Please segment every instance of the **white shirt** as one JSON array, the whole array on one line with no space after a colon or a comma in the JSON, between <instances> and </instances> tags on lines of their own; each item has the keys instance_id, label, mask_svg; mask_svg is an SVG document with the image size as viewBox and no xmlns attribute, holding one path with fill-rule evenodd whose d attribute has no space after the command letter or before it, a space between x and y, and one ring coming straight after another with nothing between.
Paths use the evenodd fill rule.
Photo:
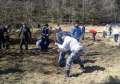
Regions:
<instances>
[{"instance_id":1,"label":"white shirt","mask_svg":"<svg viewBox=\"0 0 120 84\"><path fill-rule=\"evenodd\" d=\"M118 29L114 28L113 31L113 35L118 34L119 34L119 33Z\"/></svg>"},{"instance_id":2,"label":"white shirt","mask_svg":"<svg viewBox=\"0 0 120 84\"><path fill-rule=\"evenodd\" d=\"M77 52L83 49L83 47L75 38L68 36L66 36L62 45L57 43L56 45L59 47L60 51L64 51L62 52L66 51L65 52L69 50L72 51Z\"/></svg>"}]
</instances>

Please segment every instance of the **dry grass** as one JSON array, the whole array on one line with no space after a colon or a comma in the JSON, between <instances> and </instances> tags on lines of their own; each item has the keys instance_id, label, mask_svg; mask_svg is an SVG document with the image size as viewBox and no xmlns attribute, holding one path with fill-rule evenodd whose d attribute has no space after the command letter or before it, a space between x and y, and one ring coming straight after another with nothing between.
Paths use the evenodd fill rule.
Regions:
<instances>
[{"instance_id":1,"label":"dry grass","mask_svg":"<svg viewBox=\"0 0 120 84\"><path fill-rule=\"evenodd\" d=\"M73 75L72 77L68 78L64 78L64 70L63 68L59 68L57 64L57 58L58 54L56 50L54 49L50 49L49 52L43 52L30 50L28 51L21 52L18 50L14 49L6 51L0 51L0 84L120 84L120 80L119 82L120 76L120 66L119 68L120 60L120 53L118 48L114 47L111 45L106 45L111 41L108 39L101 39L100 35L98 33L97 37L97 41L96 42L92 42L90 35L91 34L88 34L83 42L87 49L85 53L80 57L85 60L86 73L82 73L80 70L78 65L76 65L72 66L71 72ZM30 45L30 48L35 48L35 45ZM15 48L18 48L18 45L15 45ZM98 27L98 29L100 28L102 27ZM91 28L92 26L88 27Z\"/></svg>"}]
</instances>

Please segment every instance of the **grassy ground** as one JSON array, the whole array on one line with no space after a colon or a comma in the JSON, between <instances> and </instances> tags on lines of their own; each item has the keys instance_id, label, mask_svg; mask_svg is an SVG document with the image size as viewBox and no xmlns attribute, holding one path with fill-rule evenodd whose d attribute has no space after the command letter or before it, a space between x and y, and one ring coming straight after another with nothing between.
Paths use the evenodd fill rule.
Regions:
<instances>
[{"instance_id":1,"label":"grassy ground","mask_svg":"<svg viewBox=\"0 0 120 84\"><path fill-rule=\"evenodd\" d=\"M35 49L35 45L31 44L30 47L31 49L27 51L20 52L19 47L17 44L10 50L0 50L0 84L120 84L120 65L119 67L120 61L120 56L119 48L112 45L110 43L109 45L107 44L111 42L110 41L109 39L102 39L100 35L97 36L97 40L96 42L92 42L90 34L87 34L85 40L81 42L85 45L86 49L87 47L86 51L81 57L84 61L85 66L86 70L86 73L82 73L80 70L78 65L76 65L72 66L71 73L73 74L72 77L68 78L64 78L64 73L63 68L59 68L57 63L57 59L58 53L54 45L50 46L55 48L50 48L48 52L42 52L38 50L33 50L34 47Z\"/></svg>"}]
</instances>

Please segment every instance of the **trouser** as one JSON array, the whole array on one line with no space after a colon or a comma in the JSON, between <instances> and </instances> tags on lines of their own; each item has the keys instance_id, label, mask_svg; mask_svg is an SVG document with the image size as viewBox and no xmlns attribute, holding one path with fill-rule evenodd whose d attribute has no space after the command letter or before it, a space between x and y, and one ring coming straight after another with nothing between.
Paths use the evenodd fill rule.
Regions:
<instances>
[{"instance_id":1,"label":"trouser","mask_svg":"<svg viewBox=\"0 0 120 84\"><path fill-rule=\"evenodd\" d=\"M28 40L24 39L21 39L20 44L20 49L22 50L23 49L23 45L25 45L25 49L28 50Z\"/></svg>"},{"instance_id":2,"label":"trouser","mask_svg":"<svg viewBox=\"0 0 120 84\"><path fill-rule=\"evenodd\" d=\"M71 55L67 57L66 63L65 70L69 70L70 71L71 66L73 63L78 64L79 64L82 69L84 69L84 67L83 63L80 58L80 53L79 52L75 52L73 51L69 54Z\"/></svg>"},{"instance_id":3,"label":"trouser","mask_svg":"<svg viewBox=\"0 0 120 84\"><path fill-rule=\"evenodd\" d=\"M109 36L111 36L112 35L112 31L109 31Z\"/></svg>"},{"instance_id":4,"label":"trouser","mask_svg":"<svg viewBox=\"0 0 120 84\"><path fill-rule=\"evenodd\" d=\"M107 32L105 31L103 31L103 37L104 39L107 35Z\"/></svg>"},{"instance_id":5,"label":"trouser","mask_svg":"<svg viewBox=\"0 0 120 84\"><path fill-rule=\"evenodd\" d=\"M0 38L0 49L4 48L5 47L5 43L4 38Z\"/></svg>"},{"instance_id":6,"label":"trouser","mask_svg":"<svg viewBox=\"0 0 120 84\"><path fill-rule=\"evenodd\" d=\"M50 42L48 37L44 38L41 38L40 47L41 45L41 50L43 51L47 51L49 46Z\"/></svg>"},{"instance_id":7,"label":"trouser","mask_svg":"<svg viewBox=\"0 0 120 84\"><path fill-rule=\"evenodd\" d=\"M93 41L96 41L96 34L98 33L93 33Z\"/></svg>"},{"instance_id":8,"label":"trouser","mask_svg":"<svg viewBox=\"0 0 120 84\"><path fill-rule=\"evenodd\" d=\"M66 65L65 52L59 52L59 54L58 63L60 67L64 67Z\"/></svg>"},{"instance_id":9,"label":"trouser","mask_svg":"<svg viewBox=\"0 0 120 84\"><path fill-rule=\"evenodd\" d=\"M5 42L5 48L8 49L10 48L10 44L7 40L7 42Z\"/></svg>"},{"instance_id":10,"label":"trouser","mask_svg":"<svg viewBox=\"0 0 120 84\"><path fill-rule=\"evenodd\" d=\"M62 37L61 39L62 35L62 32L58 32L57 34L56 32L56 42L60 44L64 43L63 42Z\"/></svg>"},{"instance_id":11,"label":"trouser","mask_svg":"<svg viewBox=\"0 0 120 84\"><path fill-rule=\"evenodd\" d=\"M82 36L82 40L84 40L85 36L85 31Z\"/></svg>"},{"instance_id":12,"label":"trouser","mask_svg":"<svg viewBox=\"0 0 120 84\"><path fill-rule=\"evenodd\" d=\"M117 42L118 42L119 36L119 34L115 34L114 37L114 41Z\"/></svg>"}]
</instances>

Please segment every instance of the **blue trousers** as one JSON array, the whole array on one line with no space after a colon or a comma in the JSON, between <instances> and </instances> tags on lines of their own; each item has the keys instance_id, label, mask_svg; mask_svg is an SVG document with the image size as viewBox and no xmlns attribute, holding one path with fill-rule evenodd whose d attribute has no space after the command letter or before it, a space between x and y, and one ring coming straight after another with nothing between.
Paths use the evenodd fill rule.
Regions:
<instances>
[{"instance_id":1,"label":"blue trousers","mask_svg":"<svg viewBox=\"0 0 120 84\"><path fill-rule=\"evenodd\" d=\"M61 52L59 53L59 57L58 61L59 65L64 66L65 66L65 70L70 70L71 66L73 63L78 64L82 67L80 68L84 68L83 64L80 58L80 54L81 53L77 52L71 51L73 52L67 52L69 55L65 61L65 54L67 53Z\"/></svg>"}]
</instances>

